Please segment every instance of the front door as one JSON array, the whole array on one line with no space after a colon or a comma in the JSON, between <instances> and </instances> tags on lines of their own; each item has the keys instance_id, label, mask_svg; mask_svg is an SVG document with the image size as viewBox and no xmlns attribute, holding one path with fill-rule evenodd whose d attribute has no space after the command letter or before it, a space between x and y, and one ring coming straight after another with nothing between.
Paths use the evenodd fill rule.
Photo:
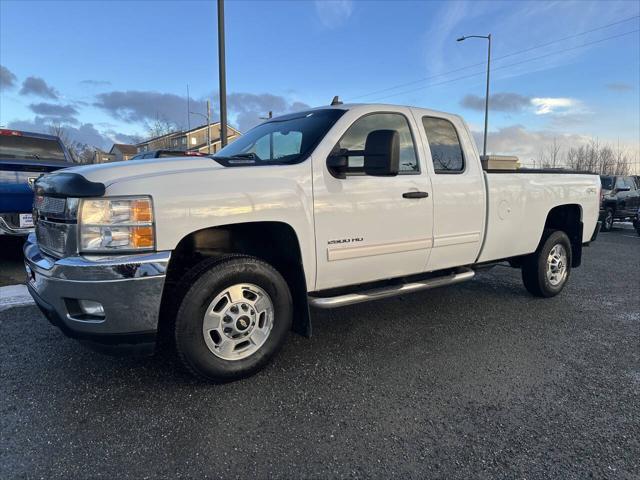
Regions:
<instances>
[{"instance_id":1,"label":"front door","mask_svg":"<svg viewBox=\"0 0 640 480\"><path fill-rule=\"evenodd\" d=\"M375 130L398 130L400 138L400 174L392 177L368 176L361 172L340 179L333 176L326 167L327 148L314 157L314 208L316 232L317 266L317 290L418 273L425 270L432 243L432 207L429 178L419 159L419 151L416 147L417 136L414 122L407 108L392 112L374 112L356 118L354 112L348 112L339 124L344 131L334 147L351 151L362 151L368 134ZM349 166L354 172L363 165L363 156L349 156Z\"/></svg>"}]
</instances>

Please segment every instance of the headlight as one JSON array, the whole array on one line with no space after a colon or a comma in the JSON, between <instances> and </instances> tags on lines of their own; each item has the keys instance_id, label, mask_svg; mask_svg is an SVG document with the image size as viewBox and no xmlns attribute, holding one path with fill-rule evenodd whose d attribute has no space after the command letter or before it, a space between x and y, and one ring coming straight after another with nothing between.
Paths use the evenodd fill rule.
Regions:
<instances>
[{"instance_id":1,"label":"headlight","mask_svg":"<svg viewBox=\"0 0 640 480\"><path fill-rule=\"evenodd\" d=\"M79 221L80 241L80 252L105 252L125 250L155 250L155 244L154 223L152 201L150 197L141 197L86 199L81 200Z\"/></svg>"}]
</instances>

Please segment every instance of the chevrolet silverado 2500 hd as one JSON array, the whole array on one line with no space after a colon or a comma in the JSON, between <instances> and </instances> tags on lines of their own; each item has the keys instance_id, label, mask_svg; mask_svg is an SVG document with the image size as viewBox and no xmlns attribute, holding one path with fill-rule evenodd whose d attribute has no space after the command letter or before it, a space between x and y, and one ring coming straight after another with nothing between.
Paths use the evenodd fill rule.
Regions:
<instances>
[{"instance_id":1,"label":"chevrolet silverado 2500 hd","mask_svg":"<svg viewBox=\"0 0 640 480\"><path fill-rule=\"evenodd\" d=\"M36 232L24 245L29 290L45 315L68 335L101 347L152 350L160 339L170 339L187 369L203 379L222 381L246 376L263 367L282 345L289 330L310 335L309 306L329 308L471 280L477 268L504 261L521 270L525 288L534 295L550 298L564 289L572 269L580 265L583 247L596 237L601 183L597 175L567 173L484 171L470 131L459 116L417 108L383 105L337 105L269 119L209 158L169 158L79 167L42 177L36 184Z\"/></svg>"}]
</instances>

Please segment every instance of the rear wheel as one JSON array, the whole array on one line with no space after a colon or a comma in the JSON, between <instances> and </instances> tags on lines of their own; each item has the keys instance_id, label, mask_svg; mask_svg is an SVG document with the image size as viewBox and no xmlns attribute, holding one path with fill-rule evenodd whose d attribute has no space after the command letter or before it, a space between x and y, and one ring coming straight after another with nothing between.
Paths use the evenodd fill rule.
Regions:
<instances>
[{"instance_id":1,"label":"rear wheel","mask_svg":"<svg viewBox=\"0 0 640 480\"><path fill-rule=\"evenodd\" d=\"M614 211L611 207L607 207L605 212L605 216L601 227L603 232L607 232L611 231L613 226L614 220Z\"/></svg>"},{"instance_id":2,"label":"rear wheel","mask_svg":"<svg viewBox=\"0 0 640 480\"><path fill-rule=\"evenodd\" d=\"M187 277L190 284L182 300L175 320L175 338L178 355L184 364L194 375L211 382L224 382L248 376L262 369L282 346L291 328L292 318L292 300L287 283L273 267L257 258L245 256L231 256L216 260L208 260L195 267L195 274Z\"/></svg>"},{"instance_id":3,"label":"rear wheel","mask_svg":"<svg viewBox=\"0 0 640 480\"><path fill-rule=\"evenodd\" d=\"M523 261L522 270L522 277L525 287L531 294L541 297L552 297L561 292L569 278L571 271L571 247L570 240L564 232L560 231L546 232L544 241L537 251L530 255Z\"/></svg>"}]
</instances>

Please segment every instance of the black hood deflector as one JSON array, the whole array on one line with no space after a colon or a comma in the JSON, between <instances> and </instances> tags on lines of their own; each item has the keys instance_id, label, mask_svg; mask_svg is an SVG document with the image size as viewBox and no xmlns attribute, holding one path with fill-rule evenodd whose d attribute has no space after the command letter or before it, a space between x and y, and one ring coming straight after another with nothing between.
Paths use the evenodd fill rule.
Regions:
<instances>
[{"instance_id":1,"label":"black hood deflector","mask_svg":"<svg viewBox=\"0 0 640 480\"><path fill-rule=\"evenodd\" d=\"M91 182L81 175L76 173L63 172L46 175L41 177L35 182L35 191L37 195L44 195L54 197L99 197L104 195L105 191L105 185L98 182Z\"/></svg>"}]
</instances>

